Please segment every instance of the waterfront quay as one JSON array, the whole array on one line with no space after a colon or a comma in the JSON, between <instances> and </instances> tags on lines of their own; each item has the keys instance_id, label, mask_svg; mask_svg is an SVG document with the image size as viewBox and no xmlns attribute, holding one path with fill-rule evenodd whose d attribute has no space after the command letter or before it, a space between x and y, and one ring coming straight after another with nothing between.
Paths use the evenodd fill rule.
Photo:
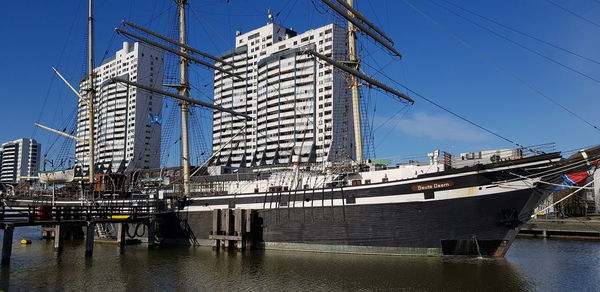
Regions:
<instances>
[{"instance_id":1,"label":"waterfront quay","mask_svg":"<svg viewBox=\"0 0 600 292\"><path fill-rule=\"evenodd\" d=\"M600 240L600 216L586 216L587 217L559 218L548 219L544 218L539 218L533 219L523 225L520 230L519 236L527 237L558 238L574 238L585 239Z\"/></svg>"}]
</instances>

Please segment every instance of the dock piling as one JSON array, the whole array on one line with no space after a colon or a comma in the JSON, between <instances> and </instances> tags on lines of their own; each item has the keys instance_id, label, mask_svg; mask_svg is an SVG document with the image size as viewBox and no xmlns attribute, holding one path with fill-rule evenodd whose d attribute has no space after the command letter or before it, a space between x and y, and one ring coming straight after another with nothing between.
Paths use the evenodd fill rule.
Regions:
<instances>
[{"instance_id":1,"label":"dock piling","mask_svg":"<svg viewBox=\"0 0 600 292\"><path fill-rule=\"evenodd\" d=\"M125 234L126 236L128 226L127 223L121 223L117 224L117 241L118 245L122 252L125 247L126 241L126 239Z\"/></svg>"},{"instance_id":2,"label":"dock piling","mask_svg":"<svg viewBox=\"0 0 600 292\"><path fill-rule=\"evenodd\" d=\"M85 253L86 257L91 257L93 254L94 241L95 231L95 225L97 225L93 222L88 222L87 224L86 237L86 249Z\"/></svg>"},{"instance_id":3,"label":"dock piling","mask_svg":"<svg viewBox=\"0 0 600 292\"><path fill-rule=\"evenodd\" d=\"M63 229L60 224L54 226L54 248L58 250L59 251L61 251L63 247L64 237L64 236L62 233L62 229Z\"/></svg>"},{"instance_id":4,"label":"dock piling","mask_svg":"<svg viewBox=\"0 0 600 292\"><path fill-rule=\"evenodd\" d=\"M148 224L148 246L149 248L153 248L156 246L155 239L155 222L153 221L149 221Z\"/></svg>"},{"instance_id":5,"label":"dock piling","mask_svg":"<svg viewBox=\"0 0 600 292\"><path fill-rule=\"evenodd\" d=\"M219 210L213 210L212 219L213 219L212 228L208 238L214 241L214 247L218 249L222 247L226 249L235 248L239 250L243 250L252 246L251 226L252 224L252 209L237 209L233 210L229 209L221 209Z\"/></svg>"},{"instance_id":6,"label":"dock piling","mask_svg":"<svg viewBox=\"0 0 600 292\"><path fill-rule=\"evenodd\" d=\"M52 239L54 237L53 233L54 235L55 230L53 226L48 225L44 225L43 227L42 225L42 238L48 240Z\"/></svg>"},{"instance_id":7,"label":"dock piling","mask_svg":"<svg viewBox=\"0 0 600 292\"><path fill-rule=\"evenodd\" d=\"M212 215L212 228L210 236L214 236L218 235L218 231L220 228L220 210L218 209L214 209ZM216 239L214 242L214 247L218 249L220 245L220 240Z\"/></svg>"},{"instance_id":8,"label":"dock piling","mask_svg":"<svg viewBox=\"0 0 600 292\"><path fill-rule=\"evenodd\" d=\"M222 223L223 233L225 236L229 236L231 232L231 218L232 218L230 209L223 209L221 213L222 213ZM231 245L229 240L226 240L221 243L223 244L225 249L229 249Z\"/></svg>"},{"instance_id":9,"label":"dock piling","mask_svg":"<svg viewBox=\"0 0 600 292\"><path fill-rule=\"evenodd\" d=\"M253 232L252 228L253 218L253 211L250 209L245 209L243 214L244 216L244 220L245 226L244 230L242 230L244 237L244 244L243 248L249 247L251 248L253 244Z\"/></svg>"},{"instance_id":10,"label":"dock piling","mask_svg":"<svg viewBox=\"0 0 600 292\"><path fill-rule=\"evenodd\" d=\"M4 229L4 233L2 249L2 256L1 265L9 265L12 252L12 245L14 229L14 225L8 224L6 224Z\"/></svg>"},{"instance_id":11,"label":"dock piling","mask_svg":"<svg viewBox=\"0 0 600 292\"><path fill-rule=\"evenodd\" d=\"M242 238L243 230L243 215L242 217L243 210L241 209L235 209L234 212L234 219L235 217L234 224L234 235L239 237ZM238 240L234 243L236 244L236 249L241 250L244 248L245 244L244 240Z\"/></svg>"}]
</instances>

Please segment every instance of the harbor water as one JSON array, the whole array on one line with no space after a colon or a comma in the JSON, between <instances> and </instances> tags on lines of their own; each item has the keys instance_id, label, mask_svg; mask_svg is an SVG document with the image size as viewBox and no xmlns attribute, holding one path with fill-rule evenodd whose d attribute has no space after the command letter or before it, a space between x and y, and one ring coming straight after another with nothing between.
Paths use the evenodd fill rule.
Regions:
<instances>
[{"instance_id":1,"label":"harbor water","mask_svg":"<svg viewBox=\"0 0 600 292\"><path fill-rule=\"evenodd\" d=\"M54 249L51 241L41 240L38 228L17 228L10 267L1 267L0 289L11 291L208 291L371 291L375 290L436 291L600 291L600 243L596 241L581 241L526 239L517 239L505 259L496 259L376 256L278 251L217 252L207 247L185 247L149 250L145 245L127 246L122 255L116 245L96 243L93 258L85 259L83 241L66 241L64 250L59 254ZM22 246L19 242L21 238L33 239L31 244Z\"/></svg>"}]
</instances>

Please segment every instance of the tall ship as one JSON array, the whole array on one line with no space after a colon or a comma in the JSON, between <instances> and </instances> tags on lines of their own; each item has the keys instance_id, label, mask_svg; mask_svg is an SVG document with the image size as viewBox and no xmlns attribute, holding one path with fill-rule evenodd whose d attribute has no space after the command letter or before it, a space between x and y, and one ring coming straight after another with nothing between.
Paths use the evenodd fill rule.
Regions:
<instances>
[{"instance_id":1,"label":"tall ship","mask_svg":"<svg viewBox=\"0 0 600 292\"><path fill-rule=\"evenodd\" d=\"M112 60L106 61L95 72L93 57L93 18L90 0L89 19L89 70L78 91L71 87L81 102L77 118L83 122L76 136L39 125L76 141L79 168L39 173L40 181L50 185L75 185L72 197L53 196L52 205L103 205L151 199L165 211L156 215L157 239L164 244L175 243L206 245L248 245L254 248L373 254L440 256L444 255L505 256L521 225L530 219L536 207L550 195L564 173L587 169L600 155L597 148L564 160L549 144L528 147L514 143L517 148L465 153L457 156L437 150L397 162L366 158L359 86L366 85L379 88L409 106L414 102L409 96L361 72L356 49L357 31L365 34L396 57L400 57L390 38L355 9L352 0L321 0L332 11L347 20L347 28L332 24L300 34L273 22L271 13L266 27L237 35L235 48L216 57L188 46L186 32L186 0L177 0L180 33L177 41L130 22L116 32L140 42L134 45L126 44L116 57L115 64L132 63L136 59L152 57L123 74L112 74ZM181 114L181 167L155 167L147 151L161 140L153 134L160 111L151 109L152 99L160 103L163 97L177 99ZM194 105L213 108L213 154L197 166L191 166L189 139L189 111ZM203 102L190 95L188 63L196 63L214 70L214 103ZM165 52L179 56L179 82L162 87L158 78L145 84L135 73L147 65L158 76L163 74L158 64ZM147 122L120 124L114 113L99 116L121 92L128 110L146 111L133 116ZM5 197L5 203L12 206L29 206L49 203L23 194ZM102 135L106 125L123 128L121 142L116 142L115 130L109 135ZM125 137L146 136L140 144Z\"/></svg>"}]
</instances>

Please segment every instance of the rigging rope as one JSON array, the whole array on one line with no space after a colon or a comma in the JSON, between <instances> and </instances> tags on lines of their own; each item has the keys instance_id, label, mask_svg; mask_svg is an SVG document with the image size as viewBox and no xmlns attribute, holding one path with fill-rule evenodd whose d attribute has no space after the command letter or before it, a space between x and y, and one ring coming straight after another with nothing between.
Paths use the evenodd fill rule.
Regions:
<instances>
[{"instance_id":1,"label":"rigging rope","mask_svg":"<svg viewBox=\"0 0 600 292\"><path fill-rule=\"evenodd\" d=\"M542 212L546 211L554 206L559 203L574 195L582 190L586 189L586 188L597 180L600 180L600 178L597 178L592 180L583 186L556 202L543 209L538 211L538 212Z\"/></svg>"},{"instance_id":2,"label":"rigging rope","mask_svg":"<svg viewBox=\"0 0 600 292\"><path fill-rule=\"evenodd\" d=\"M361 116L362 124L361 122L363 137L362 135L363 151L363 158L367 159L375 157L374 136L373 129L373 121L375 114L376 105L372 105L373 109L372 119L369 119L369 114L371 107L371 102L373 102L372 94L371 96L372 91L370 87L368 90L368 95L364 95L364 90L362 90L360 102L361 102L360 112Z\"/></svg>"},{"instance_id":3,"label":"rigging rope","mask_svg":"<svg viewBox=\"0 0 600 292\"><path fill-rule=\"evenodd\" d=\"M79 18L79 13L82 7L83 1L79 1L79 4L74 14L74 16L67 34L67 37L60 54L58 58L57 64L61 64L64 55L67 48L72 46L68 45L74 28L76 23ZM52 87L56 78L56 74L52 74L52 76L46 92L46 95L43 102L36 120L40 123L43 114L46 110L46 105L49 98ZM31 137L36 137L38 127L34 126L33 125L33 129Z\"/></svg>"},{"instance_id":4,"label":"rigging rope","mask_svg":"<svg viewBox=\"0 0 600 292\"><path fill-rule=\"evenodd\" d=\"M166 109L170 104L171 110L167 117L166 122L161 126L162 130L161 143L161 158L163 166L167 164L170 155L168 154L169 148L175 143L172 143L174 128L176 121L176 117L178 112L178 107L176 102L171 99L164 99L168 101L166 101ZM169 104L169 100L171 101Z\"/></svg>"},{"instance_id":5,"label":"rigging rope","mask_svg":"<svg viewBox=\"0 0 600 292\"><path fill-rule=\"evenodd\" d=\"M573 116L597 130L600 131L600 128L585 119L562 105L552 98L542 92L531 84L519 77L479 50L478 50L452 32L447 28L443 25L432 18L414 5L411 1L407 0L403 0L410 8L414 10L423 17L431 22L437 26L443 31L449 35L463 46L476 53L477 56L483 60L492 64L498 68L502 72L506 74L537 94L543 97L551 102L569 113Z\"/></svg>"},{"instance_id":6,"label":"rigging rope","mask_svg":"<svg viewBox=\"0 0 600 292\"><path fill-rule=\"evenodd\" d=\"M593 25L600 28L600 24L597 23L573 11L566 8L567 7L562 6L555 2L551 0L544 0L547 2L575 16L580 19Z\"/></svg>"},{"instance_id":7,"label":"rigging rope","mask_svg":"<svg viewBox=\"0 0 600 292\"><path fill-rule=\"evenodd\" d=\"M555 167L550 169L546 171L539 172L529 175L524 176L530 178L535 177L544 178L564 173L581 167L587 165L587 162L584 160L579 160L559 167ZM519 180L519 178L510 179L496 182L497 183L504 183ZM593 160L600 159L600 155L588 159Z\"/></svg>"},{"instance_id":8,"label":"rigging rope","mask_svg":"<svg viewBox=\"0 0 600 292\"><path fill-rule=\"evenodd\" d=\"M198 165L206 159L210 151L207 146L206 140L204 136L204 132L202 128L202 123L200 122L201 114L203 108L197 106L193 106L190 111L191 131L192 140L194 144L193 150L196 150L196 164Z\"/></svg>"},{"instance_id":9,"label":"rigging rope","mask_svg":"<svg viewBox=\"0 0 600 292\"><path fill-rule=\"evenodd\" d=\"M595 78L590 75L585 73L565 64L545 55L522 44L501 34L470 19L462 15L457 13L453 10L447 7L430 0L430 2L446 10L452 14L492 34L513 44L523 49L547 60L575 73L587 78L597 83L600 83L600 80Z\"/></svg>"},{"instance_id":10,"label":"rigging rope","mask_svg":"<svg viewBox=\"0 0 600 292\"><path fill-rule=\"evenodd\" d=\"M411 93L417 96L433 105L446 112L474 126L503 140L523 149L530 149L525 146L519 143L500 134L493 131L470 120L448 109L436 102L432 100L404 85L396 81L384 73L380 71L373 67L366 64L368 66L377 71L384 76Z\"/></svg>"},{"instance_id":11,"label":"rigging rope","mask_svg":"<svg viewBox=\"0 0 600 292\"><path fill-rule=\"evenodd\" d=\"M458 5L458 4L453 3L446 0L440 0L448 4L466 12L488 21L506 29L526 37L532 39L549 46L580 58L600 65L600 62L594 59L587 57L568 49L562 47L558 45L554 44L532 35L519 30L513 27L503 24L498 21L482 15L478 13Z\"/></svg>"},{"instance_id":12,"label":"rigging rope","mask_svg":"<svg viewBox=\"0 0 600 292\"><path fill-rule=\"evenodd\" d=\"M402 120L407 113L413 108L408 106L403 106L398 112L394 114L394 117L400 115L393 127L391 127L388 131L383 137L379 139L379 143L376 145L376 149L383 144L383 142L392 132L396 127ZM387 120L374 131L376 131L384 125L389 121L393 119L391 118Z\"/></svg>"},{"instance_id":13,"label":"rigging rope","mask_svg":"<svg viewBox=\"0 0 600 292\"><path fill-rule=\"evenodd\" d=\"M573 186L562 184L558 184L544 181L540 180L539 183L548 185L553 186L562 187L570 189L576 189L583 188L593 190L593 187L585 187ZM510 172L510 174L523 179L528 179L528 177L524 176L514 173ZM508 183L502 183L502 185L506 185Z\"/></svg>"},{"instance_id":14,"label":"rigging rope","mask_svg":"<svg viewBox=\"0 0 600 292\"><path fill-rule=\"evenodd\" d=\"M224 43L226 48L230 48L230 43L226 41L226 39L207 21L206 21L194 7L190 5L191 10L193 15L198 19L202 21L202 22L206 25L202 27L204 31L205 31L207 35L210 35L205 27L206 26L211 29L219 38ZM222 51L216 44L213 40L213 38L209 37L209 40L217 51Z\"/></svg>"}]
</instances>

